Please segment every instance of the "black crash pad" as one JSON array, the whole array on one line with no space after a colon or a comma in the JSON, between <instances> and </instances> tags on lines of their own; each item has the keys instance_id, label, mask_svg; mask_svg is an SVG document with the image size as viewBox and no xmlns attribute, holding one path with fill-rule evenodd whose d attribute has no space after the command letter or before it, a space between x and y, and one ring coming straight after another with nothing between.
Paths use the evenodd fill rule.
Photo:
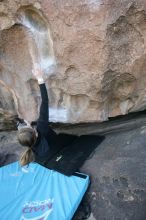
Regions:
<instances>
[{"instance_id":1,"label":"black crash pad","mask_svg":"<svg viewBox=\"0 0 146 220\"><path fill-rule=\"evenodd\" d=\"M50 169L55 170L65 175L69 176L73 174L75 172L79 170L79 169L85 161L100 143L103 141L104 137L105 136L89 135L84 135L80 136L77 136L72 138L72 135L71 138L72 142L67 145L60 150L50 159L45 163L45 167L49 168ZM69 135L68 134L68 138L67 142L70 138ZM61 138L63 139L66 137L65 136Z\"/></svg>"}]
</instances>

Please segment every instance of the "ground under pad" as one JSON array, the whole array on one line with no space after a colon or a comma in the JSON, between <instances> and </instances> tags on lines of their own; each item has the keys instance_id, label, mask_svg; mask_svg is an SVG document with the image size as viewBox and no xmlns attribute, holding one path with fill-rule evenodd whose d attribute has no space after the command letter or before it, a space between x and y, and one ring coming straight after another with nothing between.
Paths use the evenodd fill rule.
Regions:
<instances>
[{"instance_id":1,"label":"ground under pad","mask_svg":"<svg viewBox=\"0 0 146 220\"><path fill-rule=\"evenodd\" d=\"M71 220L83 196L86 191L89 184L89 177L83 174L75 176L68 177L55 171L47 169L36 163L32 163L28 166L20 167L19 163L16 162L0 168L0 219L5 220Z\"/></svg>"}]
</instances>

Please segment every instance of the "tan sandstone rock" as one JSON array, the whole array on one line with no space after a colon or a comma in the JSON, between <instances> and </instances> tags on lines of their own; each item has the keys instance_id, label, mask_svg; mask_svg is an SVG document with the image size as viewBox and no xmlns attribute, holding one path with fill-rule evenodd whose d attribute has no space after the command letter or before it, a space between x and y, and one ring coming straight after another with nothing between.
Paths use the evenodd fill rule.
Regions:
<instances>
[{"instance_id":1,"label":"tan sandstone rock","mask_svg":"<svg viewBox=\"0 0 146 220\"><path fill-rule=\"evenodd\" d=\"M146 21L146 4L145 0L128 0L124 1L118 0L72 0L68 1L62 0L52 0L34 1L25 0L17 1L4 0L0 2L0 90L1 94L0 107L3 111L7 110L13 115L18 115L28 120L36 120L40 103L40 95L37 83L33 76L34 67L40 64L44 72L50 100L50 121L69 123L104 121L112 117L146 109Z\"/></svg>"}]
</instances>

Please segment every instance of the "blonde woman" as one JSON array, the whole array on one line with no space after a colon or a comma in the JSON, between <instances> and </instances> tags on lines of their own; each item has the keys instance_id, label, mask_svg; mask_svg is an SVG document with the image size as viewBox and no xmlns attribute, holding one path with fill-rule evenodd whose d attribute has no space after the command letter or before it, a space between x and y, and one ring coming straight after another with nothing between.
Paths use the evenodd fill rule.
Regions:
<instances>
[{"instance_id":1,"label":"blonde woman","mask_svg":"<svg viewBox=\"0 0 146 220\"><path fill-rule=\"evenodd\" d=\"M24 120L19 119L18 124L18 139L20 144L26 147L27 147L25 151L22 155L20 159L20 162L21 166L27 165L28 164L33 161L35 161L39 163L44 164L53 153L54 149L56 151L58 150L59 145L60 144L56 142L56 133L52 130L48 124L48 104L49 104L47 91L43 77L42 71L38 68L35 72L35 76L38 82L40 90L42 101L40 108L39 118L38 119L36 128L32 127L29 123Z\"/></svg>"}]
</instances>

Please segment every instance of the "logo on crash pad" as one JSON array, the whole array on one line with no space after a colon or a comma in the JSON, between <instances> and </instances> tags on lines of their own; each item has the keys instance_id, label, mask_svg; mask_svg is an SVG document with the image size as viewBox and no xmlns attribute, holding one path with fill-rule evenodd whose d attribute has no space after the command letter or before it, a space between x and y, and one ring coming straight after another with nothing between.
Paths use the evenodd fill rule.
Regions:
<instances>
[{"instance_id":1,"label":"logo on crash pad","mask_svg":"<svg viewBox=\"0 0 146 220\"><path fill-rule=\"evenodd\" d=\"M48 200L39 201L35 201L27 202L25 203L23 208L22 211L22 215L20 219L21 220L47 220L48 216L50 215L53 210L53 201L55 200L51 199L46 199Z\"/></svg>"}]
</instances>

